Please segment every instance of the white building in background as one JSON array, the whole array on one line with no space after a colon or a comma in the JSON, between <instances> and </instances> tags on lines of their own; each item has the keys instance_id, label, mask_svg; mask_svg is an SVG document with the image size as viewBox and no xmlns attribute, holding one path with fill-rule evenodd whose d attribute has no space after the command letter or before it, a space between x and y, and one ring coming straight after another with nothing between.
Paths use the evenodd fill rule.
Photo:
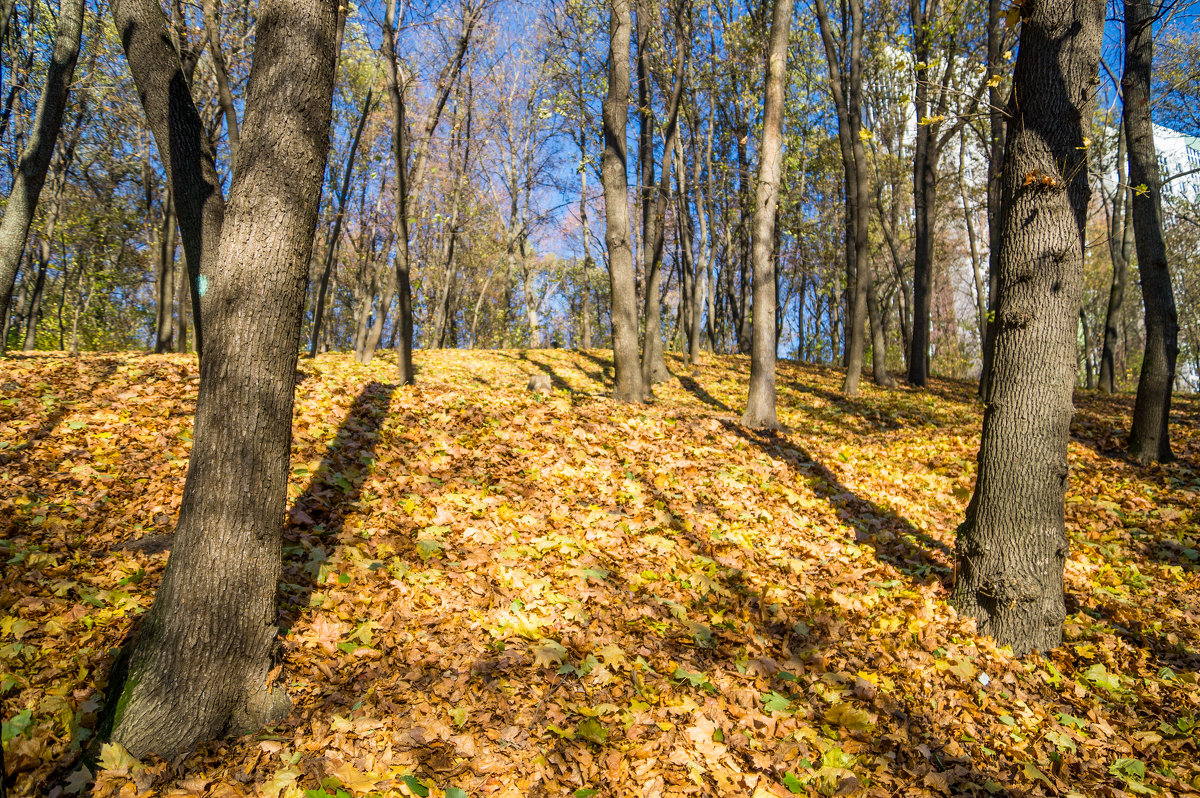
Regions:
<instances>
[{"instance_id":1,"label":"white building in background","mask_svg":"<svg viewBox=\"0 0 1200 798\"><path fill-rule=\"evenodd\" d=\"M1160 176L1164 198L1180 197L1190 201L1200 201L1200 137L1188 135L1154 123L1153 128L1154 141L1157 152Z\"/></svg>"}]
</instances>

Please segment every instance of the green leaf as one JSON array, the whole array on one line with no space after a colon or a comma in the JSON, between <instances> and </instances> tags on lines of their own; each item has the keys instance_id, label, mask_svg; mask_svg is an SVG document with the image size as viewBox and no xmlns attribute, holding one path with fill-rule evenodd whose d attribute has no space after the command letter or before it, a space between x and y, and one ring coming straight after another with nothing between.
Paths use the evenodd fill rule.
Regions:
<instances>
[{"instance_id":1,"label":"green leaf","mask_svg":"<svg viewBox=\"0 0 1200 798\"><path fill-rule=\"evenodd\" d=\"M1091 666L1084 674L1084 678L1096 686L1102 687L1110 692L1118 692L1122 690L1119 676L1108 673L1106 667L1102 664L1098 663Z\"/></svg>"},{"instance_id":2,"label":"green leaf","mask_svg":"<svg viewBox=\"0 0 1200 798\"><path fill-rule=\"evenodd\" d=\"M429 794L429 788L422 784L414 775L406 774L400 778L409 788L413 793L421 798L426 798Z\"/></svg>"},{"instance_id":3,"label":"green leaf","mask_svg":"<svg viewBox=\"0 0 1200 798\"><path fill-rule=\"evenodd\" d=\"M456 787L448 787L445 792L445 798L468 798L468 793L460 788Z\"/></svg>"},{"instance_id":4,"label":"green leaf","mask_svg":"<svg viewBox=\"0 0 1200 798\"><path fill-rule=\"evenodd\" d=\"M0 734L2 741L6 743L15 737L25 733L32 724L31 713L31 709L25 709L14 716L11 720L3 722Z\"/></svg>"},{"instance_id":5,"label":"green leaf","mask_svg":"<svg viewBox=\"0 0 1200 798\"><path fill-rule=\"evenodd\" d=\"M427 561L438 554L446 547L442 541L426 539L417 541L417 551L423 562Z\"/></svg>"},{"instance_id":6,"label":"green leaf","mask_svg":"<svg viewBox=\"0 0 1200 798\"><path fill-rule=\"evenodd\" d=\"M1057 713L1056 717L1059 723L1065 726L1069 726L1079 730L1083 730L1087 724L1086 721L1065 713Z\"/></svg>"},{"instance_id":7,"label":"green leaf","mask_svg":"<svg viewBox=\"0 0 1200 798\"><path fill-rule=\"evenodd\" d=\"M800 794L805 792L805 786L803 782L790 772L786 772L783 779L783 786L794 794Z\"/></svg>"},{"instance_id":8,"label":"green leaf","mask_svg":"<svg viewBox=\"0 0 1200 798\"><path fill-rule=\"evenodd\" d=\"M573 792L574 798L590 798L599 793L599 790L594 788L580 788Z\"/></svg>"},{"instance_id":9,"label":"green leaf","mask_svg":"<svg viewBox=\"0 0 1200 798\"><path fill-rule=\"evenodd\" d=\"M595 718L585 718L578 726L576 732L578 736L597 744L602 744L606 741L608 734L608 730L603 727Z\"/></svg>"},{"instance_id":10,"label":"green leaf","mask_svg":"<svg viewBox=\"0 0 1200 798\"><path fill-rule=\"evenodd\" d=\"M790 699L783 695L773 691L772 690L759 698L768 712L783 712L790 711L792 706Z\"/></svg>"},{"instance_id":11,"label":"green leaf","mask_svg":"<svg viewBox=\"0 0 1200 798\"><path fill-rule=\"evenodd\" d=\"M1118 758L1108 768L1110 774L1126 779L1135 779L1139 781L1144 779L1146 771L1144 763L1139 760L1130 758Z\"/></svg>"}]
</instances>

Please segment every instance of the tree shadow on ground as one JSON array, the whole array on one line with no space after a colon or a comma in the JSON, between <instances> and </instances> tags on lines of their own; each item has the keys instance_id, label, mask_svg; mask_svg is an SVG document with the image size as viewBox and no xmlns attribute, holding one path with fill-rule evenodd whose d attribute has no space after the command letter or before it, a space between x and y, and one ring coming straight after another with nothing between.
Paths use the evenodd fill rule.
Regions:
<instances>
[{"instance_id":1,"label":"tree shadow on ground","mask_svg":"<svg viewBox=\"0 0 1200 798\"><path fill-rule=\"evenodd\" d=\"M519 357L522 361L526 362L538 368L542 372L550 378L553 388L565 391L569 393L576 393L577 389L560 376L549 364L529 357L528 350L521 350Z\"/></svg>"},{"instance_id":2,"label":"tree shadow on ground","mask_svg":"<svg viewBox=\"0 0 1200 798\"><path fill-rule=\"evenodd\" d=\"M729 413L735 413L733 409L713 396L698 383L693 377L683 374L678 374L677 379L682 387L702 402L712 408Z\"/></svg>"},{"instance_id":3,"label":"tree shadow on ground","mask_svg":"<svg viewBox=\"0 0 1200 798\"><path fill-rule=\"evenodd\" d=\"M857 542L870 544L875 550L877 558L892 565L905 574L922 582L939 581L949 589L954 553L950 547L919 529L900 515L858 495L839 481L836 475L813 457L797 442L777 433L753 431L731 421L721 421L727 430L753 444L771 457L787 462L796 474L803 477L816 493L827 501L845 523L854 528Z\"/></svg>"},{"instance_id":4,"label":"tree shadow on ground","mask_svg":"<svg viewBox=\"0 0 1200 798\"><path fill-rule=\"evenodd\" d=\"M281 628L290 628L300 613L308 607L323 564L336 546L342 530L346 509L361 500L362 485L370 474L374 451L396 386L373 381L364 386L353 402L304 493L291 504L284 536L284 575L281 582L280 619Z\"/></svg>"},{"instance_id":5,"label":"tree shadow on ground","mask_svg":"<svg viewBox=\"0 0 1200 798\"><path fill-rule=\"evenodd\" d=\"M22 443L10 446L0 454L0 467L14 462L21 458L40 441L50 435L58 425L72 410L76 401L91 393L115 373L121 362L114 358L105 358L98 363L100 367L89 383L78 386L79 390L75 391L68 397L60 397L54 409L36 429L30 432L28 436Z\"/></svg>"}]
</instances>

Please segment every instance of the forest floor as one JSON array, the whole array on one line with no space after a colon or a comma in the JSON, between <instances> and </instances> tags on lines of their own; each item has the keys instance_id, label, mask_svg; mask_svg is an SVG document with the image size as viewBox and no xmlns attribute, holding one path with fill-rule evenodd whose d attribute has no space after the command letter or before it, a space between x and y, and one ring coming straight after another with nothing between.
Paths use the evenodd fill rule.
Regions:
<instances>
[{"instance_id":1,"label":"forest floor","mask_svg":"<svg viewBox=\"0 0 1200 798\"><path fill-rule=\"evenodd\" d=\"M976 633L948 604L954 534L972 489L982 413L970 385L935 380L927 391L866 389L855 401L840 397L837 371L784 363L779 368L781 435L756 434L739 426L749 360L721 356L690 372L678 358L652 406L623 406L609 400L612 372L609 352L536 351L419 353L417 387L395 387L390 357L362 367L340 354L300 362L281 594L282 681L296 704L287 721L250 737L213 743L176 762L138 761L110 745L90 772L77 767L61 791L102 796L496 796L853 795L1105 796L1200 794L1200 399L1179 396L1172 413L1178 463L1143 470L1122 458L1132 399L1079 393L1070 449L1068 612L1064 644L1053 653L1017 659ZM0 635L5 757L16 796L31 793L89 737L115 648L150 603L166 560L186 469L197 381L194 360L180 355L13 356L0 366ZM551 395L528 393L527 376L545 373L554 381Z\"/></svg>"}]
</instances>

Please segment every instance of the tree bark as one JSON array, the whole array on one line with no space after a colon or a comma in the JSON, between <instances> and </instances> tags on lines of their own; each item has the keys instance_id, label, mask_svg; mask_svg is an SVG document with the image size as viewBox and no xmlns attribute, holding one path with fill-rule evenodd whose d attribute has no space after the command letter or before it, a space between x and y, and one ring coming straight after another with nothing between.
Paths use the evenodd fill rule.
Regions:
<instances>
[{"instance_id":1,"label":"tree bark","mask_svg":"<svg viewBox=\"0 0 1200 798\"><path fill-rule=\"evenodd\" d=\"M1141 368L1129 442L1129 453L1139 463L1168 462L1174 459L1170 444L1169 417L1178 350L1178 322L1162 227L1161 185L1151 120L1152 30L1158 6L1151 0L1125 0L1125 70L1122 82L1130 183L1136 188L1132 202L1132 214L1145 313L1146 346Z\"/></svg>"},{"instance_id":2,"label":"tree bark","mask_svg":"<svg viewBox=\"0 0 1200 798\"><path fill-rule=\"evenodd\" d=\"M1103 0L1048 0L1024 6L1002 178L1001 241L993 380L984 418L976 485L957 539L954 602L961 612L976 619L979 631L1021 653L1054 648L1060 643L1064 616L1063 569L1068 550L1064 521L1068 442L1076 367L1077 328L1083 277L1083 248L1089 192L1085 137L1090 133L1104 18Z\"/></svg>"},{"instance_id":3,"label":"tree bark","mask_svg":"<svg viewBox=\"0 0 1200 798\"><path fill-rule=\"evenodd\" d=\"M794 0L774 0L766 68L762 130L757 186L752 223L753 313L751 367L747 406L741 421L743 425L753 428L777 429L775 377L776 354L776 292L774 246L782 155L782 136L788 43Z\"/></svg>"},{"instance_id":4,"label":"tree bark","mask_svg":"<svg viewBox=\"0 0 1200 798\"><path fill-rule=\"evenodd\" d=\"M610 312L615 368L614 400L624 402L640 402L643 398L641 367L637 342L638 323L628 205L627 156L626 134L630 85L629 70L631 28L630 0L610 0L608 87L602 111L605 148L602 157L602 178L606 215L606 242L609 258L611 308Z\"/></svg>"},{"instance_id":5,"label":"tree bark","mask_svg":"<svg viewBox=\"0 0 1200 798\"><path fill-rule=\"evenodd\" d=\"M135 642L123 652L110 682L111 737L138 757L153 753L168 759L204 740L253 730L282 716L289 702L272 673L272 653L276 640L276 587L281 568L281 535L286 496L295 377L306 279L327 152L335 62L336 3L331 0L260 0L254 60L247 86L239 172L233 185L219 250L220 268L209 289L205 314L211 319L201 371L193 447L172 551L153 605L143 620Z\"/></svg>"},{"instance_id":6,"label":"tree bark","mask_svg":"<svg viewBox=\"0 0 1200 798\"><path fill-rule=\"evenodd\" d=\"M0 317L6 312L10 302L17 270L60 132L80 46L84 11L83 0L63 0L59 12L54 47L46 72L46 78L27 140L12 178L12 186L0 225Z\"/></svg>"},{"instance_id":7,"label":"tree bark","mask_svg":"<svg viewBox=\"0 0 1200 798\"><path fill-rule=\"evenodd\" d=\"M177 224L173 204L168 193L166 199L162 224L159 231L155 256L158 286L155 353L160 354L171 351L173 340L173 311L175 300L175 252L177 241Z\"/></svg>"}]
</instances>

